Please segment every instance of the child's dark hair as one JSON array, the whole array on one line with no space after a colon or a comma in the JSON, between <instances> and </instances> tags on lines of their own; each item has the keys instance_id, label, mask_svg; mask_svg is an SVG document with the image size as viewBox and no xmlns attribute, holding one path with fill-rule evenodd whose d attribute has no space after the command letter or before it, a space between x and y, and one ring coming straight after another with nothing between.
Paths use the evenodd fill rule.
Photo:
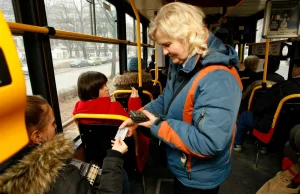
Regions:
<instances>
[{"instance_id":1,"label":"child's dark hair","mask_svg":"<svg viewBox=\"0 0 300 194\"><path fill-rule=\"evenodd\" d=\"M90 71L82 73L79 77L77 83L78 95L80 99L80 100L85 101L92 100L90 99L95 99L99 97L99 91L107 82L107 77L103 74L99 72L93 71Z\"/></svg>"}]
</instances>

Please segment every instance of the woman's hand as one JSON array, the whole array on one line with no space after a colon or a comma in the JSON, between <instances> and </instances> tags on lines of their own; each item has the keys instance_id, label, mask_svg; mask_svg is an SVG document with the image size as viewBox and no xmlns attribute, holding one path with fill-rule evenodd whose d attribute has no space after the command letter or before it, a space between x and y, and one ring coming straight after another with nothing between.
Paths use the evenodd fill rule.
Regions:
<instances>
[{"instance_id":1,"label":"woman's hand","mask_svg":"<svg viewBox=\"0 0 300 194\"><path fill-rule=\"evenodd\" d=\"M155 116L151 113L146 110L141 111L149 118L149 121L141 123L140 123L137 125L143 126L148 128L152 128L151 127L157 118L156 116Z\"/></svg>"},{"instance_id":2,"label":"woman's hand","mask_svg":"<svg viewBox=\"0 0 300 194\"><path fill-rule=\"evenodd\" d=\"M111 140L112 146L112 150L115 150L121 152L123 154L124 154L128 151L128 147L124 141L122 140L121 139L119 135L114 142L114 140Z\"/></svg>"},{"instance_id":3,"label":"woman's hand","mask_svg":"<svg viewBox=\"0 0 300 194\"><path fill-rule=\"evenodd\" d=\"M123 129L127 127L128 129L128 131L126 137L131 137L138 126L137 124L133 123L133 122L130 118L126 120L120 125L120 127L118 128Z\"/></svg>"},{"instance_id":4,"label":"woman's hand","mask_svg":"<svg viewBox=\"0 0 300 194\"><path fill-rule=\"evenodd\" d=\"M132 92L130 97L133 98L139 98L138 89L137 91L134 87L130 87L132 88Z\"/></svg>"}]
</instances>

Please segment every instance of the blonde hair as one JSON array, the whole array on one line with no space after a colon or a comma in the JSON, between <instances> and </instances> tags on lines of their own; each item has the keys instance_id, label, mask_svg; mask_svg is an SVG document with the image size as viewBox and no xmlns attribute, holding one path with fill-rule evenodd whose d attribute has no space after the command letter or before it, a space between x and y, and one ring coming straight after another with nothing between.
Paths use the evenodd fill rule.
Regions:
<instances>
[{"instance_id":1,"label":"blonde hair","mask_svg":"<svg viewBox=\"0 0 300 194\"><path fill-rule=\"evenodd\" d=\"M149 38L155 41L156 39L156 33L158 29L164 34L168 36L172 39L178 40L182 40L188 45L189 53L190 57L197 53L205 56L208 50L207 45L207 41L209 34L203 20L205 17L205 15L201 9L197 7L183 3L179 2L173 2L175 3L170 3L162 7L153 21L152 20L149 26Z\"/></svg>"},{"instance_id":2,"label":"blonde hair","mask_svg":"<svg viewBox=\"0 0 300 194\"><path fill-rule=\"evenodd\" d=\"M244 65L246 69L249 69L253 71L256 71L258 67L259 62L260 62L259 58L255 55L251 55L247 57L244 61Z\"/></svg>"}]
</instances>

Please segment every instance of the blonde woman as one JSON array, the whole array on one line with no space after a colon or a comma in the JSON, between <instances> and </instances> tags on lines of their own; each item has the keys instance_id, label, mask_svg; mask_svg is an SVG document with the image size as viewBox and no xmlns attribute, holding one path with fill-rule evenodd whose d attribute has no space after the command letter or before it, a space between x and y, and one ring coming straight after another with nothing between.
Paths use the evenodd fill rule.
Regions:
<instances>
[{"instance_id":1,"label":"blonde woman","mask_svg":"<svg viewBox=\"0 0 300 194\"><path fill-rule=\"evenodd\" d=\"M167 84L163 94L145 106L143 112L150 120L139 125L150 128L151 133L159 139L164 146L170 171L175 175L174 194L199 194L206 193L213 194L218 193L219 186L230 173L231 163L231 150L233 145L235 130L235 123L242 93L242 85L237 71L238 65L238 58L233 48L225 45L211 33L207 29L203 21L204 15L200 8L175 1L162 7L155 19L150 23L149 34L150 38L162 45L164 54L170 57L170 66ZM132 135L137 126L132 120L128 118L120 127L129 127L128 137Z\"/></svg>"}]
</instances>

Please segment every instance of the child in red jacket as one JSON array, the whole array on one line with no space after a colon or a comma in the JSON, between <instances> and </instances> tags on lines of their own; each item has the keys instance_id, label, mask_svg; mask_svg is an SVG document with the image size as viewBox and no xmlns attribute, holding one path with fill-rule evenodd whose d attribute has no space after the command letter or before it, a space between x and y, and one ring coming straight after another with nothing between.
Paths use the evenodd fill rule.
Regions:
<instances>
[{"instance_id":1,"label":"child in red jacket","mask_svg":"<svg viewBox=\"0 0 300 194\"><path fill-rule=\"evenodd\" d=\"M81 113L94 114L115 114L124 116L129 117L128 113L124 109L122 105L118 102L112 102L110 98L109 89L107 85L106 86L107 81L107 77L103 74L99 72L93 71L89 71L83 73L79 76L77 84L78 90L78 95L80 99L76 104L73 113L73 115ZM141 100L138 95L138 91L133 88L131 95L128 101L128 110L137 110L141 108ZM107 120L81 120L82 123L87 124L95 123L99 124L121 124L123 121Z\"/></svg>"}]
</instances>

